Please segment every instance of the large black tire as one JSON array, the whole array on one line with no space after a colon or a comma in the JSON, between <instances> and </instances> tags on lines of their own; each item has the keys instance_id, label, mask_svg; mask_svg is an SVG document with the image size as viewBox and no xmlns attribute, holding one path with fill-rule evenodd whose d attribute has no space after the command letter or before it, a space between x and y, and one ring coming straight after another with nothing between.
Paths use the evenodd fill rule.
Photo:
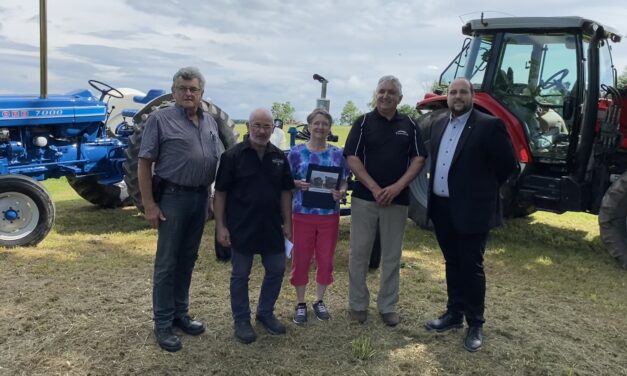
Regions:
<instances>
[{"instance_id":1,"label":"large black tire","mask_svg":"<svg viewBox=\"0 0 627 376\"><path fill-rule=\"evenodd\" d=\"M0 246L11 247L36 245L43 240L52 228L55 218L55 208L49 193L41 184L29 177L20 175L6 175L0 177Z\"/></svg>"},{"instance_id":2,"label":"large black tire","mask_svg":"<svg viewBox=\"0 0 627 376\"><path fill-rule=\"evenodd\" d=\"M380 232L378 228L377 229L376 236L373 245L371 255L369 262L369 269L371 270L375 270L379 268L381 259L381 247Z\"/></svg>"},{"instance_id":3,"label":"large black tire","mask_svg":"<svg viewBox=\"0 0 627 376\"><path fill-rule=\"evenodd\" d=\"M627 173L625 173L607 189L602 200L598 217L600 229L600 236L610 255L614 257L623 268L627 268Z\"/></svg>"},{"instance_id":4,"label":"large black tire","mask_svg":"<svg viewBox=\"0 0 627 376\"><path fill-rule=\"evenodd\" d=\"M126 150L126 160L123 165L124 171L124 181L127 187L128 193L136 207L143 213L144 209L142 204L137 175L138 156L143 132L146 120L149 114L159 109L167 107L173 106L174 102L171 94L166 94L154 100L148 104L134 116L135 132L129 138L128 146ZM226 113L213 103L203 99L202 104L203 110L211 114L217 122L222 150L226 150L235 144L237 140L237 134L234 129L235 124Z\"/></svg>"},{"instance_id":5,"label":"large black tire","mask_svg":"<svg viewBox=\"0 0 627 376\"><path fill-rule=\"evenodd\" d=\"M432 229L433 225L427 216L428 194L428 175L431 156L428 156L425 162L425 167L409 186L410 190L410 203L408 216L419 226L424 229ZM529 205L524 205L516 200L515 188L516 180L509 180L501 189L501 199L503 207L503 214L504 218L521 217L526 216L534 212L535 208ZM421 133L422 139L428 151L430 148L430 137L431 127L434 122L439 120L448 115L447 109L439 109L428 113L420 117L417 121L417 125Z\"/></svg>"},{"instance_id":6,"label":"large black tire","mask_svg":"<svg viewBox=\"0 0 627 376\"><path fill-rule=\"evenodd\" d=\"M126 183L122 181L116 184L100 184L94 174L89 176L79 177L68 176L67 179L70 186L84 199L95 205L105 208L114 208L131 205L133 202L129 195L126 187Z\"/></svg>"},{"instance_id":7,"label":"large black tire","mask_svg":"<svg viewBox=\"0 0 627 376\"><path fill-rule=\"evenodd\" d=\"M420 227L426 229L432 229L432 224L427 216L428 194L428 174L430 169L431 157L427 156L424 167L419 174L409 186L410 190L410 203L408 216ZM434 122L441 119L447 115L448 109L440 109L429 112L417 119L417 125L421 135L422 140L427 150L430 150L430 141L431 127Z\"/></svg>"},{"instance_id":8,"label":"large black tire","mask_svg":"<svg viewBox=\"0 0 627 376\"><path fill-rule=\"evenodd\" d=\"M135 125L135 132L129 137L128 146L126 150L126 160L123 165L124 171L124 180L127 186L128 193L138 210L144 212L138 180L137 174L138 156L145 123L150 113L162 108L173 106L174 102L171 94L167 94L154 100L148 104L134 116L133 121ZM204 111L210 113L214 118L218 125L220 144L221 152L236 144L238 136L235 130L235 124L226 113L213 103L204 99L201 104ZM223 261L227 261L230 259L231 249L227 247L223 247L218 244L214 237L214 248L217 259Z\"/></svg>"}]
</instances>

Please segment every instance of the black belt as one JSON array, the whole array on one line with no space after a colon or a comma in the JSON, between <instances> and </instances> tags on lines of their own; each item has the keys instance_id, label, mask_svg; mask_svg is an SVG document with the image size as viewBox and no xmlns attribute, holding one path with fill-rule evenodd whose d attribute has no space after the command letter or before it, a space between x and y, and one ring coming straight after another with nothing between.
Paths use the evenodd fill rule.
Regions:
<instances>
[{"instance_id":1,"label":"black belt","mask_svg":"<svg viewBox=\"0 0 627 376\"><path fill-rule=\"evenodd\" d=\"M188 192L203 193L207 193L208 191L208 187L206 186L188 186L180 185L169 181L163 180L163 188L172 192L181 191Z\"/></svg>"}]
</instances>

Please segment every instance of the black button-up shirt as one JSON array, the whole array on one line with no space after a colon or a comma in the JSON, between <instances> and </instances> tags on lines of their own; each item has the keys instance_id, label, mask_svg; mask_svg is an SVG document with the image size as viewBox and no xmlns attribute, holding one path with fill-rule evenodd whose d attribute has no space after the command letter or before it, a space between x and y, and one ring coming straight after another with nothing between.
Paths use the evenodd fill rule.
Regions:
<instances>
[{"instance_id":1,"label":"black button-up shirt","mask_svg":"<svg viewBox=\"0 0 627 376\"><path fill-rule=\"evenodd\" d=\"M284 252L284 238L282 229L281 200L281 192L294 189L293 177L286 157L280 149L269 143L261 160L247 139L222 154L219 165L215 185L216 191L226 192L225 223L230 233L232 248L241 253L255 253L270 254Z\"/></svg>"}]
</instances>

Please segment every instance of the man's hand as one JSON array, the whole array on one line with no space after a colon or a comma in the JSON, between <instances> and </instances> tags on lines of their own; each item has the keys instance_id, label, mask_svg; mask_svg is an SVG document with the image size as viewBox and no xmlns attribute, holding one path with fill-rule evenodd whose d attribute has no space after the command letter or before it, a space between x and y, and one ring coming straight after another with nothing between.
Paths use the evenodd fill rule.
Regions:
<instances>
[{"instance_id":1,"label":"man's hand","mask_svg":"<svg viewBox=\"0 0 627 376\"><path fill-rule=\"evenodd\" d=\"M160 221L164 221L167 220L156 203L152 205L145 206L145 211L144 215L145 219L152 228L158 228Z\"/></svg>"},{"instance_id":2,"label":"man's hand","mask_svg":"<svg viewBox=\"0 0 627 376\"><path fill-rule=\"evenodd\" d=\"M284 225L283 228L283 234L285 238L291 241L292 241L292 237L291 224L287 226Z\"/></svg>"},{"instance_id":3,"label":"man's hand","mask_svg":"<svg viewBox=\"0 0 627 376\"><path fill-rule=\"evenodd\" d=\"M230 233L228 229L224 226L217 226L216 229L216 233L217 239L220 244L225 247L229 247L231 246Z\"/></svg>"},{"instance_id":4,"label":"man's hand","mask_svg":"<svg viewBox=\"0 0 627 376\"><path fill-rule=\"evenodd\" d=\"M214 219L214 198L212 197L211 196L208 200L208 205L206 217L205 222L206 220L206 222L211 220Z\"/></svg>"},{"instance_id":5,"label":"man's hand","mask_svg":"<svg viewBox=\"0 0 627 376\"><path fill-rule=\"evenodd\" d=\"M382 189L375 195L375 199L379 206L386 207L391 205L394 198L398 196L401 192L403 190L399 188L397 184L392 184Z\"/></svg>"}]
</instances>

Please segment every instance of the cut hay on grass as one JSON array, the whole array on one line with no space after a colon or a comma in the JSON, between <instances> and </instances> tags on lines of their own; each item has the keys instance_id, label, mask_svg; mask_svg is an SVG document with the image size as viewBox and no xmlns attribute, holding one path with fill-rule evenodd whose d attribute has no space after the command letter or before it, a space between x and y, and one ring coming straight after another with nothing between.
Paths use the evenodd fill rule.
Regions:
<instances>
[{"instance_id":1,"label":"cut hay on grass","mask_svg":"<svg viewBox=\"0 0 627 376\"><path fill-rule=\"evenodd\" d=\"M476 354L467 353L462 346L463 330L436 335L425 331L422 324L442 312L446 302L442 257L432 234L408 223L402 261L399 311L403 321L395 328L387 328L379 319L374 301L378 288L378 272L370 273L368 280L372 300L367 324L349 323L347 312L349 218L343 218L335 265L335 281L325 299L333 319L328 322L316 321L310 309L310 320L303 328L290 324L296 296L286 276L275 313L289 326L286 336L271 336L254 324L259 340L248 346L234 341L228 290L230 265L216 261L213 253L212 222L207 227L193 279L191 293L191 313L207 323L207 332L199 337L182 336L183 350L172 354L159 349L152 334L151 279L156 236L132 207L121 210L99 210L77 197L63 181L45 182L54 193L58 216L54 231L37 247L0 250L0 375L414 375L627 375L627 273L619 268L605 252L599 240L595 217L583 214L541 215L510 221L492 234L486 257L488 285L484 348ZM252 307L254 311L262 276L260 263L256 261L250 283ZM313 289L308 290L308 301L313 300Z\"/></svg>"}]
</instances>

